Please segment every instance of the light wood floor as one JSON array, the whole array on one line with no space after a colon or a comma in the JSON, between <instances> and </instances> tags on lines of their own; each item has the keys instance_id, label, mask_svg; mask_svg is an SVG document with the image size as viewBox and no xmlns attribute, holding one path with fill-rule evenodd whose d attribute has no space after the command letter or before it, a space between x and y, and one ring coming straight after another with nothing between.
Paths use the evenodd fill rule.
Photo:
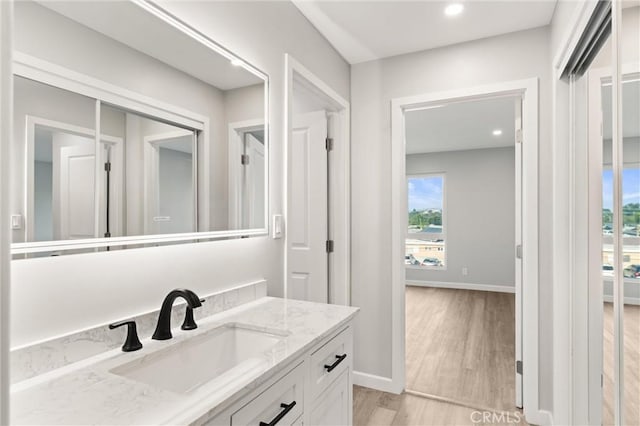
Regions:
<instances>
[{"instance_id":1,"label":"light wood floor","mask_svg":"<svg viewBox=\"0 0 640 426\"><path fill-rule=\"evenodd\" d=\"M526 424L523 419L517 423L519 411L514 408L515 302L513 294L415 287L406 287L406 346L407 389L441 397L439 401L406 393L395 395L360 387L354 385L354 425L463 425L486 424ZM625 425L640 425L640 306L625 305ZM604 352L603 425L613 425L613 321L612 304L604 303ZM477 421L485 409L495 410L497 415L488 422ZM462 405L445 402L441 399L459 401ZM500 410L506 412L501 419Z\"/></svg>"},{"instance_id":2,"label":"light wood floor","mask_svg":"<svg viewBox=\"0 0 640 426\"><path fill-rule=\"evenodd\" d=\"M456 425L489 424L526 424L521 414L515 407L515 299L514 294L419 287L406 287L406 358L407 390L435 396L441 399L426 398L410 393L395 395L354 386L354 425ZM492 410L497 414L487 422L479 421L482 415L488 416ZM442 400L452 400L462 404L453 404Z\"/></svg>"},{"instance_id":3,"label":"light wood floor","mask_svg":"<svg viewBox=\"0 0 640 426\"><path fill-rule=\"evenodd\" d=\"M624 398L624 425L640 425L640 306L625 305L624 310ZM614 413L613 409L614 399L614 336L613 307L612 303L605 303L603 321L604 325L603 358L603 425L614 425Z\"/></svg>"},{"instance_id":4,"label":"light wood floor","mask_svg":"<svg viewBox=\"0 0 640 426\"><path fill-rule=\"evenodd\" d=\"M418 287L409 286L406 291L406 388L412 390L465 402L473 406L489 407L498 410L515 410L515 294L464 290Z\"/></svg>"},{"instance_id":5,"label":"light wood floor","mask_svg":"<svg viewBox=\"0 0 640 426\"><path fill-rule=\"evenodd\" d=\"M445 425L527 425L522 414L518 411L514 412L496 413L462 406L404 393L400 395L391 394L361 387L354 386L354 426L393 426L408 425L414 426Z\"/></svg>"}]
</instances>

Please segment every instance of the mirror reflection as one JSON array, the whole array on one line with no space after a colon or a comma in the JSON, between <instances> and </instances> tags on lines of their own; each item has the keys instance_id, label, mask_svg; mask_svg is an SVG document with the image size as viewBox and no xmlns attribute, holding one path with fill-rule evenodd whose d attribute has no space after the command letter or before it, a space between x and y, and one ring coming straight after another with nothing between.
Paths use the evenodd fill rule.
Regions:
<instances>
[{"instance_id":1,"label":"mirror reflection","mask_svg":"<svg viewBox=\"0 0 640 426\"><path fill-rule=\"evenodd\" d=\"M13 243L27 243L192 233L200 232L266 229L268 136L266 129L266 76L205 39L193 38L140 5L127 2L42 2L26 1L15 3L14 156L12 214L21 219L21 226L13 226ZM144 36L130 29L143 26L149 30Z\"/></svg>"}]
</instances>

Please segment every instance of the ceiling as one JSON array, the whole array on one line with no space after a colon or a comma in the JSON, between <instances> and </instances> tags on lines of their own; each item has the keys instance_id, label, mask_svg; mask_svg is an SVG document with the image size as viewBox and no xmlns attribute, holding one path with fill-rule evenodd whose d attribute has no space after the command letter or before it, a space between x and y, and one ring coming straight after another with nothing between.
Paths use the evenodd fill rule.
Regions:
<instances>
[{"instance_id":1,"label":"ceiling","mask_svg":"<svg viewBox=\"0 0 640 426\"><path fill-rule=\"evenodd\" d=\"M352 64L469 41L548 25L551 21L557 0L515 0L509 1L457 0L466 7L460 15L453 17L444 16L444 9L451 1L430 0L418 1L372 1L368 0L350 1L291 0L306 17L328 40L348 62Z\"/></svg>"},{"instance_id":2,"label":"ceiling","mask_svg":"<svg viewBox=\"0 0 640 426\"><path fill-rule=\"evenodd\" d=\"M405 112L405 119L406 154L412 154L480 149L514 146L515 140L515 98L498 98L469 102L457 103L420 110ZM496 136L491 133L498 129L502 130L502 135Z\"/></svg>"},{"instance_id":3,"label":"ceiling","mask_svg":"<svg viewBox=\"0 0 640 426\"><path fill-rule=\"evenodd\" d=\"M160 20L132 2L116 1L97 2L81 1L45 1L40 4L74 21L171 66L198 79L214 86L221 90L228 90L263 83L261 79L241 67L232 65L228 59Z\"/></svg>"}]
</instances>

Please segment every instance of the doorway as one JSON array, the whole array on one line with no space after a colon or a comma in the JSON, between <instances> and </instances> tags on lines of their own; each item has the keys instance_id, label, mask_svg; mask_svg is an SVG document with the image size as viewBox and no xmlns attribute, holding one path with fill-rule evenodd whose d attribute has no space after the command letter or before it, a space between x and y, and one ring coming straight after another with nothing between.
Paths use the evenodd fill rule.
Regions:
<instances>
[{"instance_id":1,"label":"doorway","mask_svg":"<svg viewBox=\"0 0 640 426\"><path fill-rule=\"evenodd\" d=\"M285 215L286 220L285 297L318 302L349 305L350 301L350 250L349 231L350 227L349 158L349 103L288 54L285 59L286 81L285 127L287 131L285 180L287 197Z\"/></svg>"},{"instance_id":2,"label":"doorway","mask_svg":"<svg viewBox=\"0 0 640 426\"><path fill-rule=\"evenodd\" d=\"M523 277L513 283L515 316L514 332L515 340L512 380L515 384L513 406L522 406L529 421L535 421L538 408L538 311L533 307L537 306L538 254L538 234L537 131L538 85L537 78L488 86L401 98L392 100L392 177L393 193L392 206L393 220L392 240L393 246L392 331L393 335L391 392L399 393L408 389L405 363L407 352L405 283L409 274L406 269L408 218L408 187L407 178L409 170L406 161L408 145L406 124L408 114L412 111L438 108L442 105L457 104L485 99L515 98L522 99L521 121L513 120L514 137L520 141L517 145L520 152L514 153L514 168L519 164L521 180L515 184L521 188L521 197L514 201L522 213L514 215L522 220L513 227L522 230L519 237L513 236L512 259L515 264L514 276ZM442 231L445 254L447 242L452 236L451 229L447 229L447 220L445 212ZM446 275L447 264L419 266L431 268L434 274ZM471 270L456 266L457 273L465 274ZM452 263L450 254L445 256L446 263ZM523 158L521 162L515 162L516 156ZM520 302L524 299L528 300L526 305ZM458 127L465 126L462 121ZM457 287L454 282L450 287Z\"/></svg>"},{"instance_id":3,"label":"doorway","mask_svg":"<svg viewBox=\"0 0 640 426\"><path fill-rule=\"evenodd\" d=\"M406 110L404 116L405 131L408 214L405 253L406 283L406 392L433 398L443 398L466 406L489 407L494 410L513 410L521 405L521 376L515 362L521 360L521 350L516 345L516 288L521 288L521 259L518 252L522 237L521 220L521 96L499 96Z\"/></svg>"}]
</instances>

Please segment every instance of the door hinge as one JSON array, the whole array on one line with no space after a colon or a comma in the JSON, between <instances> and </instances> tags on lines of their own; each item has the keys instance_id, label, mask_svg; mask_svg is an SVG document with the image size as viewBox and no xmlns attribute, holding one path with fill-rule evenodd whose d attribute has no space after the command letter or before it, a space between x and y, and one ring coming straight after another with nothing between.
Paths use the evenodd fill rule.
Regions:
<instances>
[{"instance_id":1,"label":"door hinge","mask_svg":"<svg viewBox=\"0 0 640 426\"><path fill-rule=\"evenodd\" d=\"M603 374L601 374L601 388L603 387L604 377L603 379Z\"/></svg>"},{"instance_id":2,"label":"door hinge","mask_svg":"<svg viewBox=\"0 0 640 426\"><path fill-rule=\"evenodd\" d=\"M111 164L110 162L106 162L104 165L104 170L108 172L112 171L111 170Z\"/></svg>"},{"instance_id":3,"label":"door hinge","mask_svg":"<svg viewBox=\"0 0 640 426\"><path fill-rule=\"evenodd\" d=\"M522 143L522 129L517 129L516 132L516 143Z\"/></svg>"},{"instance_id":4,"label":"door hinge","mask_svg":"<svg viewBox=\"0 0 640 426\"><path fill-rule=\"evenodd\" d=\"M516 370L517 374L523 375L523 365L521 360L517 360L519 361L516 361Z\"/></svg>"},{"instance_id":5,"label":"door hinge","mask_svg":"<svg viewBox=\"0 0 640 426\"><path fill-rule=\"evenodd\" d=\"M247 154L242 154L241 157L241 164L244 165L249 165L249 155Z\"/></svg>"},{"instance_id":6,"label":"door hinge","mask_svg":"<svg viewBox=\"0 0 640 426\"><path fill-rule=\"evenodd\" d=\"M326 137L326 150L328 151L332 151L333 149L333 142L334 144L333 138Z\"/></svg>"},{"instance_id":7,"label":"door hinge","mask_svg":"<svg viewBox=\"0 0 640 426\"><path fill-rule=\"evenodd\" d=\"M516 248L516 258L518 259L522 259L522 245L517 245Z\"/></svg>"},{"instance_id":8,"label":"door hinge","mask_svg":"<svg viewBox=\"0 0 640 426\"><path fill-rule=\"evenodd\" d=\"M332 253L334 250L334 241L332 240L327 240L326 243L326 252L328 253Z\"/></svg>"}]
</instances>

